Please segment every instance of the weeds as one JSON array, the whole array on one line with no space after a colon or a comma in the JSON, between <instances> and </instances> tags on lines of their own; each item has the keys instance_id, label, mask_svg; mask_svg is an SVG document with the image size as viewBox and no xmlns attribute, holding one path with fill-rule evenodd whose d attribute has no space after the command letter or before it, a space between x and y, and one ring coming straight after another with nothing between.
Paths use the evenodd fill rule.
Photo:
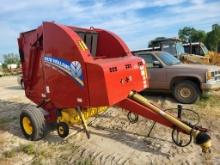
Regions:
<instances>
[{"instance_id":1,"label":"weeds","mask_svg":"<svg viewBox=\"0 0 220 165\"><path fill-rule=\"evenodd\" d=\"M35 146L31 144L23 145L25 144L21 145L20 144L20 149L19 150L29 155L34 155L36 152L34 147Z\"/></svg>"},{"instance_id":2,"label":"weeds","mask_svg":"<svg viewBox=\"0 0 220 165\"><path fill-rule=\"evenodd\" d=\"M33 145L31 144L21 144L20 146L13 148L10 150L3 152L3 156L6 158L10 158L14 157L17 153L22 152L26 154L31 155L35 154L35 150Z\"/></svg>"},{"instance_id":3,"label":"weeds","mask_svg":"<svg viewBox=\"0 0 220 165\"><path fill-rule=\"evenodd\" d=\"M203 109L206 108L220 107L220 96L218 96L212 95L212 96L201 98L201 100L196 103L199 107Z\"/></svg>"},{"instance_id":4,"label":"weeds","mask_svg":"<svg viewBox=\"0 0 220 165\"><path fill-rule=\"evenodd\" d=\"M7 151L3 152L3 156L6 158L11 158L15 156L17 152L17 150L15 149L14 149Z\"/></svg>"},{"instance_id":5,"label":"weeds","mask_svg":"<svg viewBox=\"0 0 220 165\"><path fill-rule=\"evenodd\" d=\"M80 160L75 164L80 165L93 165L93 163L91 159L87 158L88 159Z\"/></svg>"}]
</instances>

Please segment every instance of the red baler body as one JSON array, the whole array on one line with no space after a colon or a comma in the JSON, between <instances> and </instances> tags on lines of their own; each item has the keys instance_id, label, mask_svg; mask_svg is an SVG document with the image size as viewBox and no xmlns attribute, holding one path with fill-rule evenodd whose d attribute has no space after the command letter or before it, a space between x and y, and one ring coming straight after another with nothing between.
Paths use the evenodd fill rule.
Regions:
<instances>
[{"instance_id":1,"label":"red baler body","mask_svg":"<svg viewBox=\"0 0 220 165\"><path fill-rule=\"evenodd\" d=\"M131 90L140 91L147 87L148 83L144 73L145 63L141 58L133 56L128 48L125 44L119 37L112 33L101 29L84 29L70 26L66 26L53 23L46 22L36 29L28 32L21 33L18 40L21 59L26 96L37 104L39 105L44 99L50 99L50 104L45 105L44 108L49 110L66 108L79 106L83 108L102 106L111 106L125 99Z\"/></svg>"}]
</instances>

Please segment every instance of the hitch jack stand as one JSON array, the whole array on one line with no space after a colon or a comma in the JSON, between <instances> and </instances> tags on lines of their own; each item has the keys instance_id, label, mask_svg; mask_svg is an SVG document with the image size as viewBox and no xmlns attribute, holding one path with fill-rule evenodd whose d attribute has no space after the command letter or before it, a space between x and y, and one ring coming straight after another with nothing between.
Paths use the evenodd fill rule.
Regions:
<instances>
[{"instance_id":1,"label":"hitch jack stand","mask_svg":"<svg viewBox=\"0 0 220 165\"><path fill-rule=\"evenodd\" d=\"M84 116L82 112L80 107L77 107L76 110L79 115L80 118L82 122L83 128L85 132L88 139L90 139L90 133L89 133L87 124Z\"/></svg>"}]
</instances>

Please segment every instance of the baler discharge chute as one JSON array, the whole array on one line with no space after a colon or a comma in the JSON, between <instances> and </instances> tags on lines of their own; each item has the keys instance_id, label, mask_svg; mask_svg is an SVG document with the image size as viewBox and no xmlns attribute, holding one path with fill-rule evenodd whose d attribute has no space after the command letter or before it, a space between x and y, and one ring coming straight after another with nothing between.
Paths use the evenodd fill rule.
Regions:
<instances>
[{"instance_id":1,"label":"baler discharge chute","mask_svg":"<svg viewBox=\"0 0 220 165\"><path fill-rule=\"evenodd\" d=\"M100 29L93 28L87 29L70 26L66 26L48 22L44 22L41 26L34 30L22 33L18 39L19 49L21 59L25 92L26 96L31 100L38 105L38 108L30 110L23 111L20 118L22 130L27 139L36 140L44 136L44 126L51 122L57 124L57 128L58 134L62 137L66 137L69 132L69 127L78 123L82 123L88 138L90 137L86 122L86 119L106 110L108 106L118 106L130 111L128 116L131 120L131 112L135 113L134 123L137 119L137 114L189 135L195 138L197 144L201 145L204 151L211 145L209 136L197 127L193 127L177 118L163 111L149 102L142 96L137 93L148 87L148 80L145 63L143 59L132 55L125 43L116 34ZM27 118L30 122L28 127L23 123ZM47 112L42 114L40 108ZM37 117L41 119L34 119Z\"/></svg>"}]
</instances>

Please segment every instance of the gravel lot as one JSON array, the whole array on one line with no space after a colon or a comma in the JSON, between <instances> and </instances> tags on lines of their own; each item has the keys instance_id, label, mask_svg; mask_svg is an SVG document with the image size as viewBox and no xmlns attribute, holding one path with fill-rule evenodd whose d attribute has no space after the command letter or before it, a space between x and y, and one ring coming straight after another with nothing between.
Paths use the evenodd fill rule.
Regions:
<instances>
[{"instance_id":1,"label":"gravel lot","mask_svg":"<svg viewBox=\"0 0 220 165\"><path fill-rule=\"evenodd\" d=\"M185 105L184 107L190 108L201 114L201 124L205 127L209 128L213 143L212 152L208 154L203 154L199 146L192 143L188 146L184 148L176 147L171 140L171 130L157 124L149 137L147 137L152 121L142 118L135 124L131 124L127 119L127 112L117 108L111 108L106 112L93 119L90 124L91 139L88 140L81 127L76 125L71 131L71 135L67 139L62 139L57 135L56 131L50 133L43 139L36 142L32 142L25 140L21 132L19 124L19 115L22 109L26 106L32 104L29 100L25 98L24 92L18 84L15 76L10 77L0 77L0 164L86 164L101 164L123 164L127 165L134 164L138 165L147 164L220 164L220 110L219 106L211 105L208 103L200 103L193 105ZM159 105L163 108L176 107L177 105L173 99L166 95L159 96L156 95L152 96L147 96L151 101ZM220 99L219 94L217 91L214 95Z\"/></svg>"}]
</instances>

